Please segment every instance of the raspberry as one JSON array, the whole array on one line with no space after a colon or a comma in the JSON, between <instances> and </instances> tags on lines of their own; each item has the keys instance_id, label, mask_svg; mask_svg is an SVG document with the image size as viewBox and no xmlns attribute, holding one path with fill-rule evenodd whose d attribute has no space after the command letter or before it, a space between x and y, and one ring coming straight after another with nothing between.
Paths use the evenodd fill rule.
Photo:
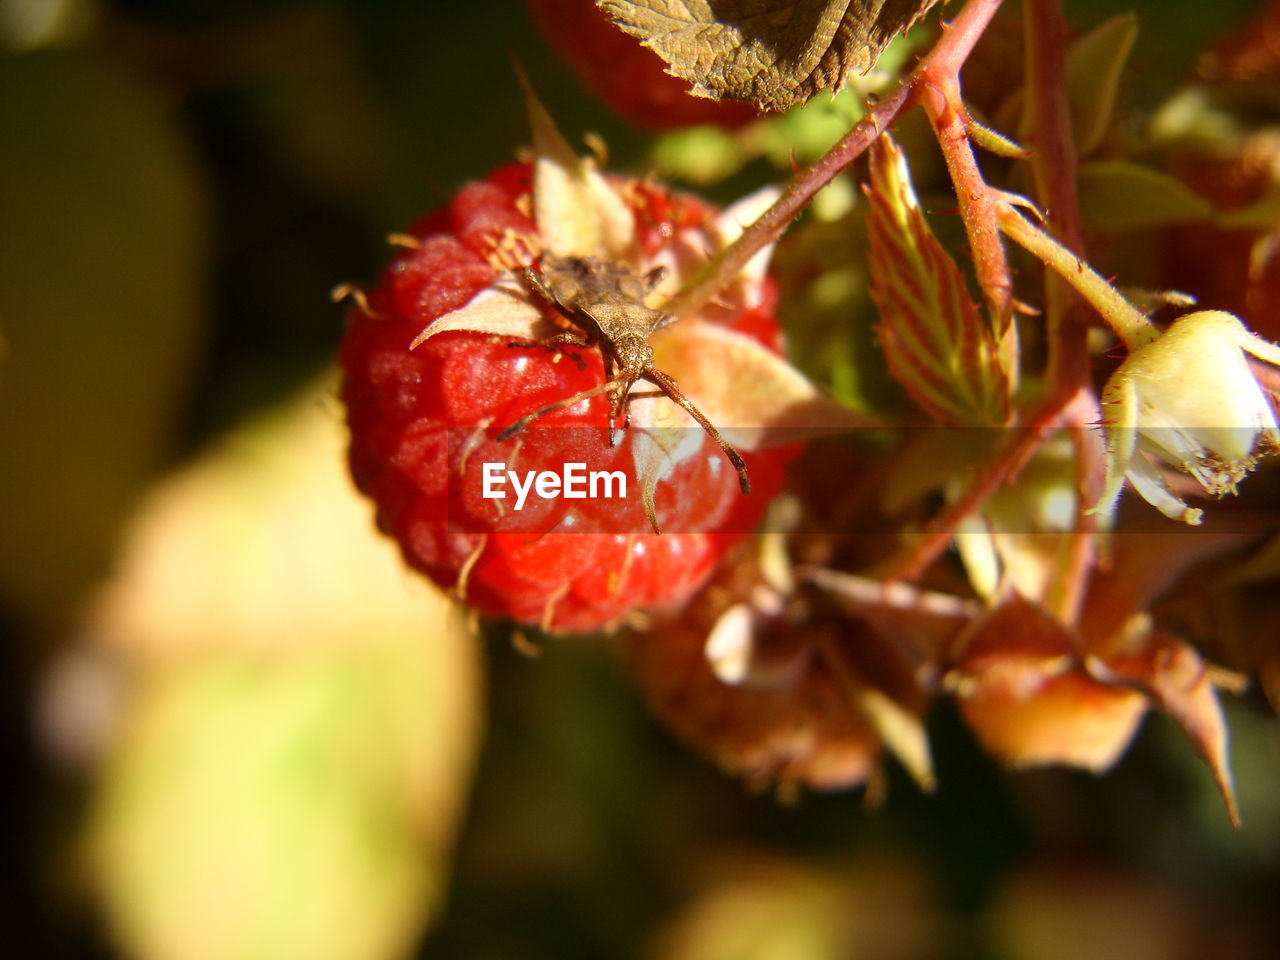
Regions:
<instances>
[{"instance_id":1,"label":"raspberry","mask_svg":"<svg viewBox=\"0 0 1280 960\"><path fill-rule=\"evenodd\" d=\"M592 0L529 0L529 8L544 37L577 73L584 84L618 114L641 128L659 130L713 123L727 128L737 128L759 116L755 108L745 103L718 101L692 96L689 83L666 73L662 58L613 25Z\"/></svg>"},{"instance_id":2,"label":"raspberry","mask_svg":"<svg viewBox=\"0 0 1280 960\"><path fill-rule=\"evenodd\" d=\"M741 495L737 476L716 445L689 421L674 468L655 487L655 506L664 534L651 533L641 499L541 499L519 512L481 494L481 464L500 462L521 470L554 470L571 460L634 477L638 427L620 431L610 446L609 399L602 393L542 417L514 439L498 442L502 429L536 410L605 382L600 350L572 348L563 353L472 330L448 330L410 348L422 330L496 282L541 241L530 213L531 169L513 164L462 188L447 207L416 222L401 242L404 248L352 316L341 354L351 437L350 463L357 486L375 501L379 526L398 540L407 561L444 587L455 589L478 610L559 631L587 631L618 623L630 610L677 607L703 582L724 552L758 521L764 507L781 486L785 454L745 453L754 492ZM636 217L636 246L647 265L661 262L678 273L689 251L709 248L714 213L705 203L649 183L612 182ZM717 321L778 352L781 334L771 315L773 289L756 281L753 294L709 309Z\"/></svg>"}]
</instances>

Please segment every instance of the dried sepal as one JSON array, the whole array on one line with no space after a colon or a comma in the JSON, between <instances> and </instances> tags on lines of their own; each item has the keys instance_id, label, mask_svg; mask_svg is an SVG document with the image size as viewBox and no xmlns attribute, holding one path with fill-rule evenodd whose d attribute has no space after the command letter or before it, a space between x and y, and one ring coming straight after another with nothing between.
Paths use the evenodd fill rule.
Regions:
<instances>
[{"instance_id":1,"label":"dried sepal","mask_svg":"<svg viewBox=\"0 0 1280 960\"><path fill-rule=\"evenodd\" d=\"M533 199L534 217L545 249L559 257L580 257L599 256L617 260L623 259L630 253L635 237L634 215L623 198L597 169L594 161L580 157L562 135L550 114L539 100L525 76L520 72L532 134L535 158Z\"/></svg>"},{"instance_id":2,"label":"dried sepal","mask_svg":"<svg viewBox=\"0 0 1280 960\"><path fill-rule=\"evenodd\" d=\"M483 289L461 307L439 318L422 330L410 346L415 347L441 333L461 331L488 334L519 342L534 341L553 334L556 327L531 301L527 293L513 274L501 275L492 285Z\"/></svg>"},{"instance_id":3,"label":"dried sepal","mask_svg":"<svg viewBox=\"0 0 1280 960\"><path fill-rule=\"evenodd\" d=\"M1076 644L1070 632L1036 605L1015 597L1002 604L974 626L944 681L956 696L961 715L987 750L1007 765L1017 768L1060 764L1101 772L1111 767L1127 747L1148 707L1143 694L1095 679L1076 659Z\"/></svg>"},{"instance_id":4,"label":"dried sepal","mask_svg":"<svg viewBox=\"0 0 1280 960\"><path fill-rule=\"evenodd\" d=\"M1187 644L1166 635L1155 633L1147 637L1141 648L1128 655L1114 658L1106 663L1094 658L1088 661L1089 672L1109 683L1127 686L1140 691L1173 719L1208 765L1221 794L1230 820L1235 825L1241 825L1229 760L1227 727L1210 670L1198 653Z\"/></svg>"}]
</instances>

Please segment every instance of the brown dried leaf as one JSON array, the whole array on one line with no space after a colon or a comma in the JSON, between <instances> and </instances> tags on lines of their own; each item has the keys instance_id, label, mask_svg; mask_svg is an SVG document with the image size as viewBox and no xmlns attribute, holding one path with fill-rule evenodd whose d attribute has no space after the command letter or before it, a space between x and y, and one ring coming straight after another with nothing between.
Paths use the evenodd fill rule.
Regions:
<instances>
[{"instance_id":1,"label":"brown dried leaf","mask_svg":"<svg viewBox=\"0 0 1280 960\"><path fill-rule=\"evenodd\" d=\"M1169 636L1154 634L1144 649L1134 654L1105 663L1092 658L1088 663L1089 670L1101 679L1134 688L1144 693L1175 721L1209 767L1221 794L1230 820L1235 827L1241 824L1230 766L1226 721L1207 664L1192 647Z\"/></svg>"},{"instance_id":2,"label":"brown dried leaf","mask_svg":"<svg viewBox=\"0 0 1280 960\"><path fill-rule=\"evenodd\" d=\"M637 37L669 63L668 72L693 83L693 94L711 98L749 101L772 111L806 101L821 90L839 90L851 70L869 71L889 42L919 20L937 0L597 0L599 6L625 31Z\"/></svg>"}]
</instances>

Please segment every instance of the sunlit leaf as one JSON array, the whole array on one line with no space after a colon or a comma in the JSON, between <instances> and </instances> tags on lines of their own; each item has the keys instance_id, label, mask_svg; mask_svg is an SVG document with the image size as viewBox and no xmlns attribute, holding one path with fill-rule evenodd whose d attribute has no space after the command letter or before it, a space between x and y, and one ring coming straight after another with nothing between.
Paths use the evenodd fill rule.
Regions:
<instances>
[{"instance_id":1,"label":"sunlit leaf","mask_svg":"<svg viewBox=\"0 0 1280 960\"><path fill-rule=\"evenodd\" d=\"M879 338L891 373L924 411L942 424L995 426L1007 419L1009 384L1001 369L993 337L970 293L959 269L934 236L913 189L904 155L887 135L874 144L871 156L871 182L866 191L871 204L868 226L870 245L871 294L880 312Z\"/></svg>"},{"instance_id":2,"label":"sunlit leaf","mask_svg":"<svg viewBox=\"0 0 1280 960\"><path fill-rule=\"evenodd\" d=\"M780 109L807 100L820 91L840 89L851 71L870 70L887 44L921 18L935 0L716 0L599 0L598 5L629 33L639 38L669 63L669 72L693 83L693 93L713 98L751 101L767 109Z\"/></svg>"},{"instance_id":3,"label":"sunlit leaf","mask_svg":"<svg viewBox=\"0 0 1280 960\"><path fill-rule=\"evenodd\" d=\"M377 536L368 510L345 474L341 420L331 383L279 413L228 437L220 447L158 488L133 525L117 576L103 588L84 631L133 667L132 691L94 799L88 863L114 936L131 960L383 960L408 953L440 899L477 737L477 654L449 600L409 575L392 545Z\"/></svg>"}]
</instances>

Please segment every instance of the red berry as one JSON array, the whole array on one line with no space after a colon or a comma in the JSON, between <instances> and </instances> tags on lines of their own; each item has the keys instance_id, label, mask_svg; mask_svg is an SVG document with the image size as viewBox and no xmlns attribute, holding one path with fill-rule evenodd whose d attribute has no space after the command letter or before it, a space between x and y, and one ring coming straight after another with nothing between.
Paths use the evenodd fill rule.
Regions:
<instances>
[{"instance_id":1,"label":"red berry","mask_svg":"<svg viewBox=\"0 0 1280 960\"><path fill-rule=\"evenodd\" d=\"M514 347L504 338L468 330L439 333L412 349L411 342L433 321L465 304L512 266L511 251L541 248L536 226L530 216L530 169L511 165L463 188L447 208L418 221L409 231L416 244L402 251L367 295L367 309L354 309L341 353L352 442L349 459L357 485L376 502L379 525L399 541L408 562L482 611L562 631L586 631L614 624L632 610L677 607L703 582L726 549L757 522L766 504L781 486L785 455L746 452L753 492L743 497L736 474L717 446L688 420L699 442L656 487L656 512L665 533L651 533L636 486L633 446L639 428L622 431L616 447L608 444L608 398L602 394L547 415L515 437L499 443L500 430L540 408L605 382L599 349L573 348L583 365L542 347ZM569 461L585 462L590 470L620 470L630 478L627 499L529 499L524 511L482 496L482 463L503 463L520 470L558 470ZM714 212L699 200L645 182L620 184L636 218L638 246L647 258L672 260L674 238L702 237ZM751 306L717 307L715 322L722 322L777 351L779 328L770 315L772 290L762 289Z\"/></svg>"},{"instance_id":2,"label":"red berry","mask_svg":"<svg viewBox=\"0 0 1280 960\"><path fill-rule=\"evenodd\" d=\"M733 101L718 101L691 95L689 83L667 73L662 58L614 25L592 0L529 0L529 9L545 38L580 77L611 109L641 128L660 130L707 123L736 129L760 115L753 106Z\"/></svg>"}]
</instances>

